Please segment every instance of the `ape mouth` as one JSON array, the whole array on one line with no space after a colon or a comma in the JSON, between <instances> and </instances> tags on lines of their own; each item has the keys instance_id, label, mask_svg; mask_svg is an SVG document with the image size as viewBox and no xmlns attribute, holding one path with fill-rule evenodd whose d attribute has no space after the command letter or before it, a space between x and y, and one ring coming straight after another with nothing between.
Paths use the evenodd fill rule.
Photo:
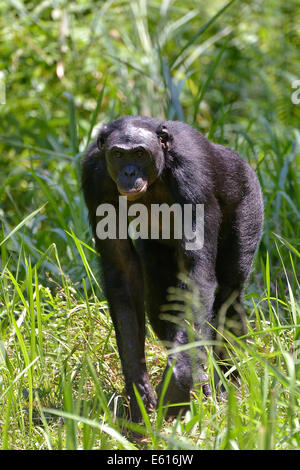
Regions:
<instances>
[{"instance_id":1,"label":"ape mouth","mask_svg":"<svg viewBox=\"0 0 300 470\"><path fill-rule=\"evenodd\" d=\"M122 189L118 187L118 189L121 195L126 196L129 200L136 199L136 198L141 196L142 194L146 192L148 184L146 181L142 186L137 189L135 188L133 188L129 190Z\"/></svg>"}]
</instances>

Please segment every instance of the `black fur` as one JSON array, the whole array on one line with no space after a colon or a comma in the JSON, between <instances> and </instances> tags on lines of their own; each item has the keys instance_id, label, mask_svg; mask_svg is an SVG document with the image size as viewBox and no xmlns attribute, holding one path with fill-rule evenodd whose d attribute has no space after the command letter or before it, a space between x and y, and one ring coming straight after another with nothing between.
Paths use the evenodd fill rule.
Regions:
<instances>
[{"instance_id":1,"label":"black fur","mask_svg":"<svg viewBox=\"0 0 300 470\"><path fill-rule=\"evenodd\" d=\"M145 331L145 308L154 330L160 338L170 346L183 345L188 342L188 334L184 325L161 319L161 307L168 305L167 291L169 287L185 285L177 279L179 272L186 272L198 289L201 306L195 314L195 325L204 337L211 338L215 335L206 322L218 326L218 315L226 301L230 300L227 310L227 317L233 321L228 327L238 334L244 331L241 312L240 297L250 274L253 258L260 239L263 223L263 205L260 186L254 171L237 153L226 147L209 142L204 136L190 126L181 122L159 120L139 116L121 118L106 126L100 133L96 142L91 145L83 162L82 185L97 248L100 252L106 293L115 330L128 394L131 400L132 419L137 422L141 417L133 390L135 384L148 410L156 406L156 398L149 381L146 368L144 351ZM187 251L181 240L138 240L133 244L131 240L99 240L96 235L96 207L104 202L117 205L120 191L128 191L128 203L136 199L148 207L154 203L204 204L205 221L204 246L201 250ZM166 402L187 402L193 383L203 381L205 377L201 368L203 361L203 352L200 347L197 351L197 373L193 371L190 351L176 353L176 363L165 398ZM137 157L131 153L131 149L142 142L148 153L141 164L137 163ZM126 169L122 168L122 159L110 157L110 151L116 144L126 161ZM164 308L164 312L177 317L185 311L183 302L176 310ZM146 191L131 198L137 189L141 188L145 181L149 183ZM170 354L167 367L171 365L175 355ZM209 394L207 383L204 388L205 393ZM141 129L141 139L135 132Z\"/></svg>"}]
</instances>

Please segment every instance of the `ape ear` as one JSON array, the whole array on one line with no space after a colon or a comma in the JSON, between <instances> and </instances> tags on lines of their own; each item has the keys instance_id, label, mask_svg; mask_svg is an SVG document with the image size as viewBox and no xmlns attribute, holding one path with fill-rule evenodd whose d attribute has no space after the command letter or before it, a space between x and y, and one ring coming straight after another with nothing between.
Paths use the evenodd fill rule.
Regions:
<instances>
[{"instance_id":1,"label":"ape ear","mask_svg":"<svg viewBox=\"0 0 300 470\"><path fill-rule=\"evenodd\" d=\"M108 126L106 123L101 129L101 130L97 138L97 146L99 150L103 150L103 149L108 132Z\"/></svg>"},{"instance_id":2,"label":"ape ear","mask_svg":"<svg viewBox=\"0 0 300 470\"><path fill-rule=\"evenodd\" d=\"M172 138L166 126L165 125L161 125L157 130L157 135L163 148L164 149L168 149Z\"/></svg>"}]
</instances>

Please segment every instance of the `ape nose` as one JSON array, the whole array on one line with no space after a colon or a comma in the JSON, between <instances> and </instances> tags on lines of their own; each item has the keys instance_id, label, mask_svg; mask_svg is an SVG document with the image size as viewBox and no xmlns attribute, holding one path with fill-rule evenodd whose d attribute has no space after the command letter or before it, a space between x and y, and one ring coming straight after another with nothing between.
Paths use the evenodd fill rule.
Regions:
<instances>
[{"instance_id":1,"label":"ape nose","mask_svg":"<svg viewBox=\"0 0 300 470\"><path fill-rule=\"evenodd\" d=\"M127 177L131 177L135 176L136 172L136 170L134 166L133 165L129 165L125 167L124 172Z\"/></svg>"}]
</instances>

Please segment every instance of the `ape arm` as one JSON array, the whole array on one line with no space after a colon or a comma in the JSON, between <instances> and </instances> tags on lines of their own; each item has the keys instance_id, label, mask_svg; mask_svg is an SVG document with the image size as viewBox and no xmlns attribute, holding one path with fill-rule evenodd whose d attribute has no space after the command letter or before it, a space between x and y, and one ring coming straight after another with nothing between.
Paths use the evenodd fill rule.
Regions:
<instances>
[{"instance_id":1,"label":"ape arm","mask_svg":"<svg viewBox=\"0 0 300 470\"><path fill-rule=\"evenodd\" d=\"M108 239L102 240L97 237L96 228L100 218L96 216L97 208L100 204L110 202L114 205L119 195L115 185L108 174L104 158L96 143L92 143L83 162L82 185L86 202L88 207L89 217L96 243L97 250L100 254L105 291L116 334L117 343L126 385L127 392L130 396L132 420L139 421L141 417L133 389L134 382L148 410L155 407L155 397L149 381L146 369L144 350L145 332L145 318L142 274L139 260L130 240Z\"/></svg>"},{"instance_id":2,"label":"ape arm","mask_svg":"<svg viewBox=\"0 0 300 470\"><path fill-rule=\"evenodd\" d=\"M146 366L144 349L145 335L145 320L143 286L143 280L139 260L130 240L97 240L97 248L100 253L106 294L110 309L110 314L113 321L127 392L130 398L132 421L137 421L141 418L133 388L134 383L146 406L149 411L155 407L156 402L154 394L149 381Z\"/></svg>"}]
</instances>

